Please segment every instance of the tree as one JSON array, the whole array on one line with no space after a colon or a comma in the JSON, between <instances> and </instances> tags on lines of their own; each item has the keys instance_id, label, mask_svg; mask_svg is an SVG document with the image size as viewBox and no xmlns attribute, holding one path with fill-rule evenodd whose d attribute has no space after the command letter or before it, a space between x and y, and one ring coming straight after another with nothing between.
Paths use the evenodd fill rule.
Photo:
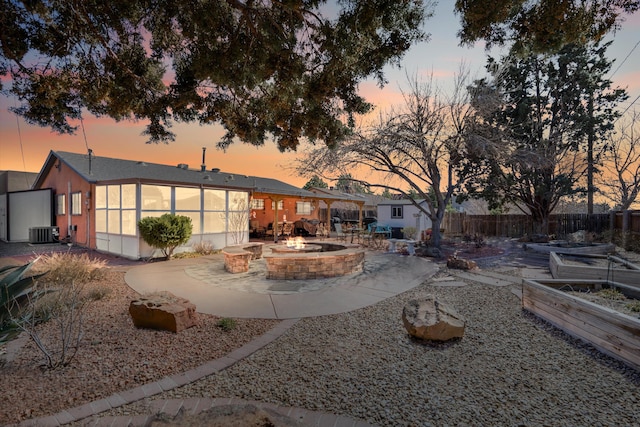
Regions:
<instances>
[{"instance_id":1,"label":"tree","mask_svg":"<svg viewBox=\"0 0 640 427\"><path fill-rule=\"evenodd\" d=\"M600 174L599 187L604 189L603 194L615 204L615 209L626 210L632 206L640 193L640 112L634 111L629 116L616 121L616 132L611 134L608 143L608 148L604 163L605 174Z\"/></svg>"},{"instance_id":2,"label":"tree","mask_svg":"<svg viewBox=\"0 0 640 427\"><path fill-rule=\"evenodd\" d=\"M640 0L536 0L532 1L516 0L490 1L484 0L456 0L455 11L460 15L462 28L458 34L462 44L470 45L479 40L485 40L487 49L495 45L504 45L510 43L518 53L528 53L556 52L568 44L583 44L600 41L609 31L619 28L623 14L637 12L640 8Z\"/></svg>"},{"instance_id":3,"label":"tree","mask_svg":"<svg viewBox=\"0 0 640 427\"><path fill-rule=\"evenodd\" d=\"M335 188L339 191L350 194L364 194L371 193L368 183L354 178L350 173L343 173L337 178Z\"/></svg>"},{"instance_id":4,"label":"tree","mask_svg":"<svg viewBox=\"0 0 640 427\"><path fill-rule=\"evenodd\" d=\"M313 175L307 182L303 187L303 189L308 190L312 188L328 188L328 184L321 179L318 175Z\"/></svg>"},{"instance_id":5,"label":"tree","mask_svg":"<svg viewBox=\"0 0 640 427\"><path fill-rule=\"evenodd\" d=\"M357 169L370 171L377 178L375 182L368 181L369 186L399 193L410 200L423 213L433 222L432 244L438 248L441 242L440 227L447 205L460 185L455 176L452 163L461 156L462 133L465 122L464 117L469 110L465 89L468 73L461 71L456 78L453 94L446 100L438 90L432 78L426 82L410 79L410 90L403 94L404 104L380 117L378 122L357 132L349 139L337 145L334 149L320 148L308 152L298 165L298 172L303 175L322 171L326 174L345 175L344 171Z\"/></svg>"},{"instance_id":6,"label":"tree","mask_svg":"<svg viewBox=\"0 0 640 427\"><path fill-rule=\"evenodd\" d=\"M429 13L421 1L344 0L333 18L325 16L333 13L326 0L266 1L171 0L98 2L0 0L0 77L2 82L11 81L8 91L22 103L14 110L31 123L50 127L59 133L74 133L70 120L81 118L83 111L117 120L149 120L146 132L152 142L168 142L175 138L170 128L173 121L223 124L226 133L218 145L224 149L236 139L259 146L271 135L281 150L295 149L302 138L333 145L348 133L349 127L344 120L369 111L370 105L357 92L358 82L374 76L382 86L385 82L383 67L398 62L411 45L427 38L420 28Z\"/></svg>"},{"instance_id":7,"label":"tree","mask_svg":"<svg viewBox=\"0 0 640 427\"><path fill-rule=\"evenodd\" d=\"M167 259L171 258L175 249L188 241L192 233L192 227L191 218L185 216L169 214L164 214L159 217L145 217L138 221L138 226L141 236L146 243L153 247L160 249Z\"/></svg>"},{"instance_id":8,"label":"tree","mask_svg":"<svg viewBox=\"0 0 640 427\"><path fill-rule=\"evenodd\" d=\"M548 233L548 217L562 198L587 192L582 186L588 167L588 158L583 153L589 135L603 136L607 132L616 116L613 110L617 102L626 97L624 91L610 89L611 82L604 78L610 67L610 62L604 60L604 48L570 45L551 57L532 55L524 58L511 56L504 57L500 65L490 58L488 68L493 74L492 81L480 80L471 87L476 113L468 127L467 149L470 156L462 160L463 170L476 177L467 179L468 194L481 197L490 202L490 209L511 202L523 212L532 216L536 233ZM601 149L603 141L600 137L598 141Z\"/></svg>"}]
</instances>

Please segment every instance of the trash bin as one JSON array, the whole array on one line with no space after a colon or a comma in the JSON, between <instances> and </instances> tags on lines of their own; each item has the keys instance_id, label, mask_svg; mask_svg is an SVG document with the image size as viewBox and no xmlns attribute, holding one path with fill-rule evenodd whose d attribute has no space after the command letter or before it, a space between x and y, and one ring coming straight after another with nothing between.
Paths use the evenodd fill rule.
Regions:
<instances>
[{"instance_id":1,"label":"trash bin","mask_svg":"<svg viewBox=\"0 0 640 427\"><path fill-rule=\"evenodd\" d=\"M403 239L404 237L404 235L402 231L402 227L392 227L391 230L391 238L399 239Z\"/></svg>"}]
</instances>

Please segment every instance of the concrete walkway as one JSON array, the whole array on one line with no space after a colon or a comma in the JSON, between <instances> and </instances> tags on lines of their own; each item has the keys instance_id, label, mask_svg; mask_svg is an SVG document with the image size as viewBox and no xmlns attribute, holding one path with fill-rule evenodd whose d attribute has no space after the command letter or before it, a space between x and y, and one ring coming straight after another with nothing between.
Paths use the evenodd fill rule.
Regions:
<instances>
[{"instance_id":1,"label":"concrete walkway","mask_svg":"<svg viewBox=\"0 0 640 427\"><path fill-rule=\"evenodd\" d=\"M208 256L151 263L131 268L126 274L125 279L128 285L141 294L159 291L169 291L196 304L198 312L225 317L249 318L288 319L343 313L368 306L418 286L438 271L438 265L424 258L376 252L366 252L364 272L345 276L327 279L303 280L266 280L266 268L264 259L252 261L248 273L231 274L225 271L223 255L219 254ZM271 249L265 244L265 253Z\"/></svg>"}]
</instances>

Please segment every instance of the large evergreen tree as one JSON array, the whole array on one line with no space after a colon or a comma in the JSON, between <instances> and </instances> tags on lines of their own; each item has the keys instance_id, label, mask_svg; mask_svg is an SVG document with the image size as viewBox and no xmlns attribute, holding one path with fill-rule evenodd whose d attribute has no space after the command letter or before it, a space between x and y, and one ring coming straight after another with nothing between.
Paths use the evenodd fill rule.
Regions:
<instances>
[{"instance_id":1,"label":"large evergreen tree","mask_svg":"<svg viewBox=\"0 0 640 427\"><path fill-rule=\"evenodd\" d=\"M198 122L202 124L221 123L227 132L218 145L225 147L236 138L258 146L271 136L281 149L295 149L302 138L334 144L348 133L349 118L367 112L371 106L357 92L357 84L367 77L376 77L381 85L385 82L382 68L398 61L414 42L425 39L421 26L428 13L420 0L344 0L335 5L323 0L252 1L198 0L97 1L73 0L50 1L0 0L0 82L12 81L7 92L17 96L21 105L15 110L31 123L50 127L59 132L70 133L74 131L69 119L79 119L83 111L120 120L144 120L149 122L146 132L151 142L170 141L175 137L170 130L172 121Z\"/></svg>"},{"instance_id":2,"label":"large evergreen tree","mask_svg":"<svg viewBox=\"0 0 640 427\"><path fill-rule=\"evenodd\" d=\"M569 44L585 44L600 41L606 33L619 27L624 14L634 13L640 9L640 0L502 0L498 1L478 0L456 0L455 9L460 16L462 28L458 34L463 44L472 44L479 40L484 40L488 49L494 45L509 45L522 54L532 50L536 52L555 52Z\"/></svg>"},{"instance_id":3,"label":"large evergreen tree","mask_svg":"<svg viewBox=\"0 0 640 427\"><path fill-rule=\"evenodd\" d=\"M615 104L627 96L623 90L611 88L611 82L605 78L612 64L604 57L606 47L569 45L553 56L530 55L525 58L506 56L500 64L491 59L487 67L493 75L492 79L478 81L471 89L476 110L467 140L469 157L460 160L469 176L467 187L470 194L484 198L490 202L491 207L511 203L532 216L537 232L548 233L548 218L562 197L586 192L584 181L588 168L587 142L595 136L595 148L602 148L603 138L617 116L614 110Z\"/></svg>"}]
</instances>

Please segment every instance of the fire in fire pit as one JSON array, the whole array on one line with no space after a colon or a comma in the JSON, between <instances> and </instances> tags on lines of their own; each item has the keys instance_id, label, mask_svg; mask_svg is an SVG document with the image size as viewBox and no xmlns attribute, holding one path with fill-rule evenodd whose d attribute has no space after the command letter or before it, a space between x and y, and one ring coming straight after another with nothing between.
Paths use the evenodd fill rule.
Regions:
<instances>
[{"instance_id":1,"label":"fire in fire pit","mask_svg":"<svg viewBox=\"0 0 640 427\"><path fill-rule=\"evenodd\" d=\"M303 249L306 247L306 243L305 239L299 236L295 237L286 239L286 245L288 248L297 249Z\"/></svg>"}]
</instances>

